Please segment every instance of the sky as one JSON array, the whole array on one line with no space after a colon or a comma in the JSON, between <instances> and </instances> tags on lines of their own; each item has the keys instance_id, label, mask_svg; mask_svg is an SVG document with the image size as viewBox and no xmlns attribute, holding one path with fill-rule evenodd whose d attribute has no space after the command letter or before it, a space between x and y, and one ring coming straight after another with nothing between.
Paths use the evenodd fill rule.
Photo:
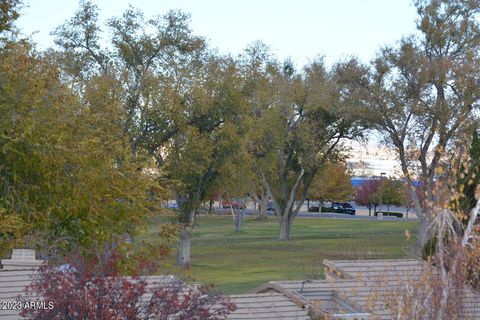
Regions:
<instances>
[{"instance_id":1,"label":"sky","mask_svg":"<svg viewBox=\"0 0 480 320\"><path fill-rule=\"evenodd\" d=\"M337 61L355 56L364 62L369 62L383 45L393 44L403 36L409 35L415 31L416 12L411 0L241 0L97 0L100 11L100 18L104 21L113 16L119 16L130 4L142 10L147 18L156 15L162 15L170 9L180 9L191 14L191 27L196 34L205 37L213 48L217 48L220 53L236 55L240 54L247 45L257 40L261 40L269 46L281 61L290 57L299 68L319 56L324 56L327 65L331 65ZM23 0L24 4L18 24L24 34L31 35L41 50L53 45L53 37L49 34L54 28L70 18L80 5L77 0Z\"/></svg>"}]
</instances>

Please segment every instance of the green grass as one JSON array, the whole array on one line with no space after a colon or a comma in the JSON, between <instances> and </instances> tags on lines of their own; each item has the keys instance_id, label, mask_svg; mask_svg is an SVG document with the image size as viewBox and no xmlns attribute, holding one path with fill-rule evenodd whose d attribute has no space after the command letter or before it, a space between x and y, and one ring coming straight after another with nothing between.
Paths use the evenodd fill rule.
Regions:
<instances>
[{"instance_id":1,"label":"green grass","mask_svg":"<svg viewBox=\"0 0 480 320\"><path fill-rule=\"evenodd\" d=\"M406 240L405 229L416 234L416 222L394 221L370 221L343 219L296 218L292 228L290 241L278 241L279 223L274 217L263 221L252 218L244 220L241 232L235 233L231 217L208 217L202 216L198 221L192 241L192 272L196 282L214 283L219 290L225 293L243 293L272 280L280 280L314 278L323 278L322 259L372 259L408 257L413 251L414 239ZM145 236L154 236L154 226Z\"/></svg>"}]
</instances>

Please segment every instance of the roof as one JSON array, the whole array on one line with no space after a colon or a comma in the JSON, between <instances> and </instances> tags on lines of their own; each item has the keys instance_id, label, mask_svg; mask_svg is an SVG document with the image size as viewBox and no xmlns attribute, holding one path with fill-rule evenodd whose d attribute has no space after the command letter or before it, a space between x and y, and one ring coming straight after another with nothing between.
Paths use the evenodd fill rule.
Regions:
<instances>
[{"instance_id":1,"label":"roof","mask_svg":"<svg viewBox=\"0 0 480 320\"><path fill-rule=\"evenodd\" d=\"M19 296L25 296L24 288L31 283L33 277L36 273L38 268L44 261L36 259L34 250L24 249L13 249L10 259L2 259L1 263L4 269L0 269L0 320L20 319L19 314L20 310L15 310L10 304L15 302Z\"/></svg>"},{"instance_id":2,"label":"roof","mask_svg":"<svg viewBox=\"0 0 480 320\"><path fill-rule=\"evenodd\" d=\"M28 270L0 270L0 306L3 306L0 309L0 320L12 320L21 319L19 315L19 310L13 310L8 304L16 301L18 296L24 295L23 290L25 287L31 283L32 277L36 272L36 271L32 269Z\"/></svg>"},{"instance_id":3,"label":"roof","mask_svg":"<svg viewBox=\"0 0 480 320\"><path fill-rule=\"evenodd\" d=\"M347 291L357 292L362 289L362 285L354 281L342 281L310 280L308 281L272 281L267 284L256 289L257 292L266 292L264 293L277 292L283 294L299 304L303 304L309 309L309 313L313 315L316 319L326 315L332 318L346 318L339 315L351 315L355 314L357 319L367 319L367 317L361 317L368 314L362 305L357 304L344 295L344 290Z\"/></svg>"},{"instance_id":4,"label":"roof","mask_svg":"<svg viewBox=\"0 0 480 320\"><path fill-rule=\"evenodd\" d=\"M392 313L387 303L393 295L408 284L419 284L419 277L426 274L425 269L433 274L437 271L427 263L416 259L403 259L401 260L369 260L347 261L334 261L324 260L326 280L280 281L273 281L256 289L256 292L277 292L308 306L311 313L320 317L325 315L338 319L392 319ZM463 309L466 318L480 319L480 294L465 286L462 292Z\"/></svg>"},{"instance_id":5,"label":"roof","mask_svg":"<svg viewBox=\"0 0 480 320\"><path fill-rule=\"evenodd\" d=\"M364 288L357 293L350 290L343 290L345 296L351 299L361 305L367 305L370 301L373 293L377 298L375 306L371 309L374 314L380 315L382 319L391 319L391 311L384 306L389 302L382 296L390 296L390 299L395 298L395 293L403 289L407 286L420 288L424 291L421 285L421 278L424 277L428 281L429 277L439 274L439 270L423 260L415 259L398 259L394 260L378 260L334 261L324 260L324 264L326 272L326 277L331 281L337 279L356 279L358 283L362 283ZM480 294L470 287L465 285L460 293L462 296L462 318L471 319L480 319Z\"/></svg>"},{"instance_id":6,"label":"roof","mask_svg":"<svg viewBox=\"0 0 480 320\"><path fill-rule=\"evenodd\" d=\"M30 269L39 267L44 261L40 260L36 260L35 254L35 250L25 249L13 249L11 259L1 259L1 263L3 266L3 270L24 269Z\"/></svg>"},{"instance_id":7,"label":"roof","mask_svg":"<svg viewBox=\"0 0 480 320\"><path fill-rule=\"evenodd\" d=\"M284 295L277 293L266 293L262 294L253 294L233 295L229 296L232 302L236 304L236 309L233 313L229 314L227 318L232 320L235 319L246 319L261 319L296 320L309 319L307 312L307 308L303 308L297 305Z\"/></svg>"},{"instance_id":8,"label":"roof","mask_svg":"<svg viewBox=\"0 0 480 320\"><path fill-rule=\"evenodd\" d=\"M327 279L361 279L371 281L383 281L388 280L393 281L397 281L401 279L410 279L421 274L426 268L430 268L430 265L425 261L417 259L402 259L380 260L354 260L356 261L340 260L335 261L325 259L323 262Z\"/></svg>"}]
</instances>

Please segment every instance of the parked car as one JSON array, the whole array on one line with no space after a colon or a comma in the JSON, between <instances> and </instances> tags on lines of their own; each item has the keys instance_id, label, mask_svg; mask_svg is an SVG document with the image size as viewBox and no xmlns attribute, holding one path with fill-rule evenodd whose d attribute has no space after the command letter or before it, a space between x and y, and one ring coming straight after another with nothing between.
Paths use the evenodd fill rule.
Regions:
<instances>
[{"instance_id":1,"label":"parked car","mask_svg":"<svg viewBox=\"0 0 480 320\"><path fill-rule=\"evenodd\" d=\"M275 204L272 202L268 202L267 205L267 211L275 211Z\"/></svg>"},{"instance_id":2,"label":"parked car","mask_svg":"<svg viewBox=\"0 0 480 320\"><path fill-rule=\"evenodd\" d=\"M222 205L223 209L225 209L229 208L245 210L246 208L246 207L245 203L243 203L235 201L227 202L229 201L222 201Z\"/></svg>"},{"instance_id":3,"label":"parked car","mask_svg":"<svg viewBox=\"0 0 480 320\"><path fill-rule=\"evenodd\" d=\"M335 211L337 213L344 213L352 215L355 215L356 211L356 209L349 203L345 203L333 202L331 206Z\"/></svg>"},{"instance_id":4,"label":"parked car","mask_svg":"<svg viewBox=\"0 0 480 320\"><path fill-rule=\"evenodd\" d=\"M309 206L308 208L308 212L318 212L320 211L320 207L316 205L312 205L314 206Z\"/></svg>"},{"instance_id":5,"label":"parked car","mask_svg":"<svg viewBox=\"0 0 480 320\"><path fill-rule=\"evenodd\" d=\"M168 204L168 208L173 209L177 209L179 208L177 202L175 201L172 203Z\"/></svg>"}]
</instances>

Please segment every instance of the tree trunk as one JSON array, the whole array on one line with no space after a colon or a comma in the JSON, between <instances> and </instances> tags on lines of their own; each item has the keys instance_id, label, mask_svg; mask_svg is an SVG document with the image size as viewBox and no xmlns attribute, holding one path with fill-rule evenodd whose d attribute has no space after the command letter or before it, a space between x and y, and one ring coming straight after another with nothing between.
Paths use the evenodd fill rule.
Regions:
<instances>
[{"instance_id":1,"label":"tree trunk","mask_svg":"<svg viewBox=\"0 0 480 320\"><path fill-rule=\"evenodd\" d=\"M235 232L240 232L241 230L241 225L243 218L243 212L241 211L237 211L237 214L235 216Z\"/></svg>"},{"instance_id":2,"label":"tree trunk","mask_svg":"<svg viewBox=\"0 0 480 320\"><path fill-rule=\"evenodd\" d=\"M280 220L280 233L279 240L287 241L290 240L290 233L291 221L292 220L288 219L288 214L285 214Z\"/></svg>"},{"instance_id":3,"label":"tree trunk","mask_svg":"<svg viewBox=\"0 0 480 320\"><path fill-rule=\"evenodd\" d=\"M181 225L180 229L179 240L177 260L177 265L185 269L189 268L191 264L191 257L190 252L192 233L192 228L185 225Z\"/></svg>"},{"instance_id":4,"label":"tree trunk","mask_svg":"<svg viewBox=\"0 0 480 320\"><path fill-rule=\"evenodd\" d=\"M267 212L268 198L265 193L261 198L260 200L259 207L259 219L266 219L267 217Z\"/></svg>"},{"instance_id":5,"label":"tree trunk","mask_svg":"<svg viewBox=\"0 0 480 320\"><path fill-rule=\"evenodd\" d=\"M428 219L424 216L420 216L422 217L419 217L419 227L417 243L419 254L422 254L424 247L426 243L429 239L429 235L428 228L430 223Z\"/></svg>"},{"instance_id":6,"label":"tree trunk","mask_svg":"<svg viewBox=\"0 0 480 320\"><path fill-rule=\"evenodd\" d=\"M209 204L208 213L209 215L212 214L213 206L213 199L211 199L209 200Z\"/></svg>"}]
</instances>

